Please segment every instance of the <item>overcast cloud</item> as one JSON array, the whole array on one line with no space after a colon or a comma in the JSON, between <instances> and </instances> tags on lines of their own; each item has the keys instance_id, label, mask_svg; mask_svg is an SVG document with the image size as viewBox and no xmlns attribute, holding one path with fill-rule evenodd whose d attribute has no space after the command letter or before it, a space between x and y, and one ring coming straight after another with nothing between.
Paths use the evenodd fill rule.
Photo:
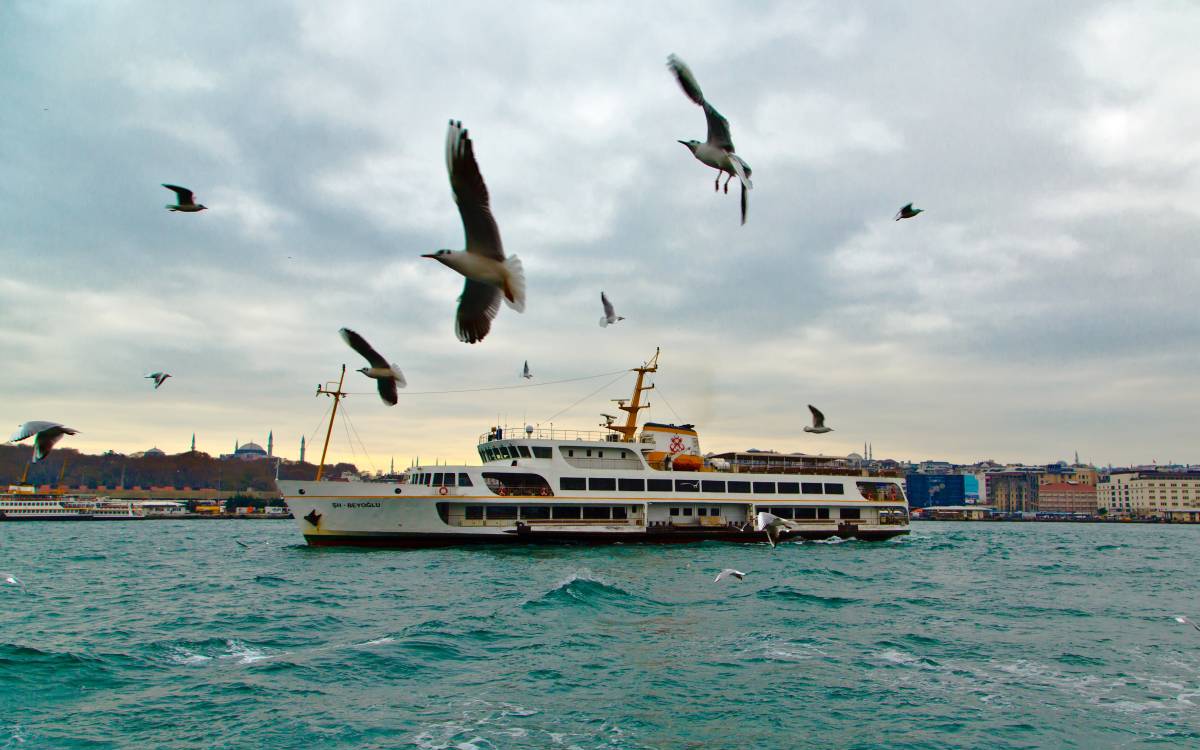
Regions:
<instances>
[{"instance_id":1,"label":"overcast cloud","mask_svg":"<svg viewBox=\"0 0 1200 750\"><path fill-rule=\"evenodd\" d=\"M86 451L184 450L193 431L201 449L216 454L275 430L277 452L293 458L328 406L313 397L314 384L360 364L336 334L341 325L357 329L405 370L411 392L517 384L524 359L543 382L615 371L663 350L652 417L698 423L704 449L770 448L844 454L871 440L877 457L1047 461L1079 454L1100 463L1196 461L1200 359L1200 139L1200 7L1185 3L799 3L521 4L41 2L0 4L0 369L5 375L2 420L53 419L82 430L68 444ZM366 466L473 457L475 437L496 420L542 422L608 381L601 379L541 388L447 396L404 395L394 409L367 395L346 404L370 459L336 440L330 453ZM507 250L522 257L529 282L528 312L502 310L489 338L472 347L455 340L452 321L461 278L419 254L463 245L441 151L450 117L470 128ZM663 66L672 51L689 63L755 172L748 225L739 227L736 194L713 194L711 173L674 141L704 137L704 120ZM553 420L556 426L590 428L632 384L627 377ZM163 181L192 187L209 212L169 214ZM821 405L835 433L804 435L807 403ZM596 326L604 288L627 320L608 330ZM927 211L912 221L890 221L908 200ZM159 368L175 374L158 392L141 375ZM370 394L372 384L351 371L351 389Z\"/></svg>"}]
</instances>

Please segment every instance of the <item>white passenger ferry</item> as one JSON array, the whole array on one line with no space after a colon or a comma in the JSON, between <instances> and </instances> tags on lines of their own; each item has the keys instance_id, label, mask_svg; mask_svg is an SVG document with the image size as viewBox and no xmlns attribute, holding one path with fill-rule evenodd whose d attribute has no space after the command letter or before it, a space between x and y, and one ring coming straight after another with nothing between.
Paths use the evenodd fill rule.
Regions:
<instances>
[{"instance_id":1,"label":"white passenger ferry","mask_svg":"<svg viewBox=\"0 0 1200 750\"><path fill-rule=\"evenodd\" d=\"M108 498L68 495L55 491L39 493L30 485L10 485L7 492L0 495L0 521L66 521L89 520L137 520L145 517L144 511L132 502L112 500Z\"/></svg>"},{"instance_id":2,"label":"white passenger ferry","mask_svg":"<svg viewBox=\"0 0 1200 750\"><path fill-rule=\"evenodd\" d=\"M397 482L338 482L318 481L279 480L281 491L308 544L316 546L428 547L488 543L628 542L660 543L705 541L762 542L766 533L753 530L757 513L768 512L790 521L781 538L823 539L833 537L882 540L909 532L909 513L900 478L848 468L750 465L703 457L694 426L648 422L636 429L642 394L655 386L643 384L646 374L657 372L657 355L634 372L639 373L631 400L617 402L628 417L623 426L606 416L605 432L542 430L529 425L515 432L495 427L479 437L478 452L483 465L414 466ZM331 395L341 397L341 383Z\"/></svg>"}]
</instances>

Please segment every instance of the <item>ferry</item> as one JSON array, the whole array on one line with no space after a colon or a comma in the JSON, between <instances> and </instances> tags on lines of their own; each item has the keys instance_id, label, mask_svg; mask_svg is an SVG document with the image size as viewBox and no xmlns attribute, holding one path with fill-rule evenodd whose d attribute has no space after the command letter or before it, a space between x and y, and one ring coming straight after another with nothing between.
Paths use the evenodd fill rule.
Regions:
<instances>
[{"instance_id":1,"label":"ferry","mask_svg":"<svg viewBox=\"0 0 1200 750\"><path fill-rule=\"evenodd\" d=\"M69 521L92 520L138 520L145 517L144 510L132 502L111 500L110 498L67 495L57 491L38 493L34 487L27 485L9 485L7 493L0 494L0 521Z\"/></svg>"},{"instance_id":2,"label":"ferry","mask_svg":"<svg viewBox=\"0 0 1200 750\"><path fill-rule=\"evenodd\" d=\"M325 451L315 481L278 480L277 484L307 543L312 546L423 547L511 543L677 543L707 541L765 542L767 535L754 529L756 516L763 511L787 520L779 539L843 539L882 540L909 533L909 512L901 477L849 467L788 465L779 461L734 461L702 455L695 425L646 422L637 429L643 394L655 387L644 383L646 375L657 371L658 352L638 369L632 398L616 402L628 416L622 425L606 414L602 432L547 429L527 425L514 431L496 426L479 436L477 448L482 465L411 466L396 482L321 481ZM342 393L340 380L336 389L317 389L335 398L330 428ZM734 454L768 457L780 454Z\"/></svg>"}]
</instances>

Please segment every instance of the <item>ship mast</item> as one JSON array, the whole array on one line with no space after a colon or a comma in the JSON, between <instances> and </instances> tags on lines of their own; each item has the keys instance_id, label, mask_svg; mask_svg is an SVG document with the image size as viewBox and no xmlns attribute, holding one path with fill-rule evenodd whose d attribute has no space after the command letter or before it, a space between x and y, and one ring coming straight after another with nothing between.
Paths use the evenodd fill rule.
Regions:
<instances>
[{"instance_id":1,"label":"ship mast","mask_svg":"<svg viewBox=\"0 0 1200 750\"><path fill-rule=\"evenodd\" d=\"M637 413L650 404L641 404L641 396L643 392L655 388L653 384L647 386L643 385L645 374L657 372L657 365L660 349L656 347L655 355L642 366L631 370L638 373L633 395L630 403L626 405L623 400L617 400L618 408L626 412L628 416L623 426L615 426L610 423L603 426L621 436L621 442L633 442L637 427Z\"/></svg>"},{"instance_id":2,"label":"ship mast","mask_svg":"<svg viewBox=\"0 0 1200 750\"><path fill-rule=\"evenodd\" d=\"M342 390L346 366L342 364L341 375L335 389L329 390L332 381L326 383L325 386L318 385L316 392L317 396L324 394L332 396L334 400L329 423L320 461L314 481L321 481L324 465L339 402L346 394Z\"/></svg>"}]
</instances>

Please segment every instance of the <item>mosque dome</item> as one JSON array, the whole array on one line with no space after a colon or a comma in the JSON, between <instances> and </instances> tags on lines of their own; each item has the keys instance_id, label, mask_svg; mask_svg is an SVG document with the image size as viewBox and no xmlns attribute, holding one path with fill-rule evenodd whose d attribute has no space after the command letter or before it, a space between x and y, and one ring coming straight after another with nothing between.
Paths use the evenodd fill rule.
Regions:
<instances>
[{"instance_id":1,"label":"mosque dome","mask_svg":"<svg viewBox=\"0 0 1200 750\"><path fill-rule=\"evenodd\" d=\"M235 453L241 455L266 455L266 451L259 445L252 442L248 442L238 447Z\"/></svg>"},{"instance_id":2,"label":"mosque dome","mask_svg":"<svg viewBox=\"0 0 1200 750\"><path fill-rule=\"evenodd\" d=\"M162 456L166 455L164 451L156 447L152 447L152 448L145 451L143 455L148 457L149 456Z\"/></svg>"}]
</instances>

